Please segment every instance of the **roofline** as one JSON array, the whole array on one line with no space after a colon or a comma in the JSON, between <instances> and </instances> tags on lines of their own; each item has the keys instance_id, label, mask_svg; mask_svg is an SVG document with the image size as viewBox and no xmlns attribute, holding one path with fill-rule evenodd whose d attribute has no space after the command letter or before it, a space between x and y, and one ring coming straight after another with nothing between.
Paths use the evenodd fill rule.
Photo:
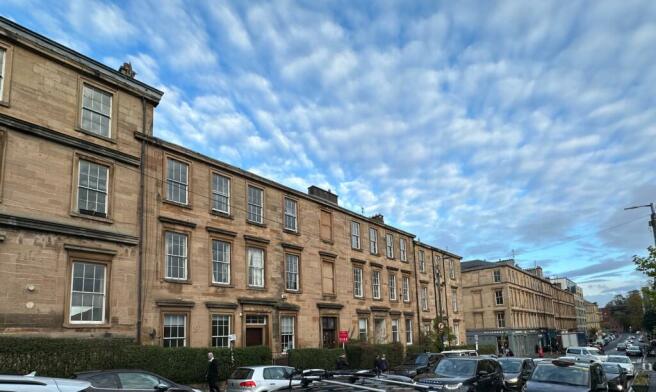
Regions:
<instances>
[{"instance_id":1,"label":"roofline","mask_svg":"<svg viewBox=\"0 0 656 392\"><path fill-rule=\"evenodd\" d=\"M46 37L0 15L0 35L31 48L42 52L46 52L49 56L68 63L72 62L83 70L92 75L121 87L147 99L157 105L164 93L157 89L133 78L129 77L110 67Z\"/></svg>"},{"instance_id":2,"label":"roofline","mask_svg":"<svg viewBox=\"0 0 656 392\"><path fill-rule=\"evenodd\" d=\"M555 284L547 278L537 276L515 265L509 263L507 260L498 262L491 262L483 260L470 260L461 262L461 273L465 273L479 270L495 268L500 265L509 267L524 273L551 285L552 286ZM468 268L463 268L463 264L471 261L482 261L490 264L488 265L479 266ZM567 291L568 290L563 290L557 287L555 287L563 291Z\"/></svg>"},{"instance_id":3,"label":"roofline","mask_svg":"<svg viewBox=\"0 0 656 392\"><path fill-rule=\"evenodd\" d=\"M453 253L442 249L422 242L417 240L413 240L414 243L420 246L422 246L430 249L437 252L442 253L455 258L462 260L463 257L459 255Z\"/></svg>"},{"instance_id":4,"label":"roofline","mask_svg":"<svg viewBox=\"0 0 656 392\"><path fill-rule=\"evenodd\" d=\"M162 148L185 156L188 158L196 160L232 173L275 188L298 197L315 202L324 207L339 211L358 219L383 228L414 239L416 235L377 221L363 215L354 212L338 205L330 203L322 199L294 189L274 181L208 156L179 145L175 144L154 136L145 135L141 133L135 132L135 137Z\"/></svg>"}]
</instances>

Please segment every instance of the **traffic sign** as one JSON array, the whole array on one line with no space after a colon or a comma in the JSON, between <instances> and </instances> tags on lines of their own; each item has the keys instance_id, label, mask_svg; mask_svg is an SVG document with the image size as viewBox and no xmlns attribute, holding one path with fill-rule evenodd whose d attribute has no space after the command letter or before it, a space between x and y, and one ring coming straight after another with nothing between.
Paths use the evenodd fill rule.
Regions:
<instances>
[{"instance_id":1,"label":"traffic sign","mask_svg":"<svg viewBox=\"0 0 656 392\"><path fill-rule=\"evenodd\" d=\"M347 330L340 330L339 333L339 339L340 343L346 343L348 340L349 335Z\"/></svg>"}]
</instances>

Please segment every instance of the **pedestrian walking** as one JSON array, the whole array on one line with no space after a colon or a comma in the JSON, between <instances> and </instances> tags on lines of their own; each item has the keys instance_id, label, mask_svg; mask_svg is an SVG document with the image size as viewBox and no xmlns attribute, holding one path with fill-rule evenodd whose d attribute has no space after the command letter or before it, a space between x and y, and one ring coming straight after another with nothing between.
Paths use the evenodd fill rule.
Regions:
<instances>
[{"instance_id":1,"label":"pedestrian walking","mask_svg":"<svg viewBox=\"0 0 656 392\"><path fill-rule=\"evenodd\" d=\"M386 373L389 369L389 363L387 359L385 354L382 354L380 361L381 361L381 372L382 372Z\"/></svg>"},{"instance_id":2,"label":"pedestrian walking","mask_svg":"<svg viewBox=\"0 0 656 392\"><path fill-rule=\"evenodd\" d=\"M381 363L380 356L378 355L376 355L374 361L374 370L376 374L376 376L380 375L381 370L380 369L382 365Z\"/></svg>"},{"instance_id":3,"label":"pedestrian walking","mask_svg":"<svg viewBox=\"0 0 656 392\"><path fill-rule=\"evenodd\" d=\"M214 357L213 353L209 351L208 356L209 361L206 375L206 379L208 383L209 392L220 392L219 385L219 372L218 361Z\"/></svg>"}]
</instances>

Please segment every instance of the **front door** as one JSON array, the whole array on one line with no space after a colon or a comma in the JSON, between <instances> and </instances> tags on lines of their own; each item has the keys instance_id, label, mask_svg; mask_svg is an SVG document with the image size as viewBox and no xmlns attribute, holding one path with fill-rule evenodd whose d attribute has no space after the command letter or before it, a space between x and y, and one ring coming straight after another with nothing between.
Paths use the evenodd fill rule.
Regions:
<instances>
[{"instance_id":1,"label":"front door","mask_svg":"<svg viewBox=\"0 0 656 392\"><path fill-rule=\"evenodd\" d=\"M264 345L263 336L263 328L259 327L252 328L246 327L246 346L259 346Z\"/></svg>"},{"instance_id":2,"label":"front door","mask_svg":"<svg viewBox=\"0 0 656 392\"><path fill-rule=\"evenodd\" d=\"M322 329L322 348L333 348L337 347L336 330L337 321L336 317L321 317Z\"/></svg>"}]
</instances>

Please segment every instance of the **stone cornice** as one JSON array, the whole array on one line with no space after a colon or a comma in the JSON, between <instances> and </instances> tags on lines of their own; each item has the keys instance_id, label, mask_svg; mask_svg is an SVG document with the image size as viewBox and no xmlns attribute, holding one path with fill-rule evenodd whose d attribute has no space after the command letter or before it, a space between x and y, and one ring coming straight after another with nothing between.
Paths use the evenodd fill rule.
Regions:
<instances>
[{"instance_id":1,"label":"stone cornice","mask_svg":"<svg viewBox=\"0 0 656 392\"><path fill-rule=\"evenodd\" d=\"M185 221L173 218L163 216L159 216L158 219L162 223L175 225L187 227L191 228L195 228L197 226L194 222Z\"/></svg>"}]
</instances>

